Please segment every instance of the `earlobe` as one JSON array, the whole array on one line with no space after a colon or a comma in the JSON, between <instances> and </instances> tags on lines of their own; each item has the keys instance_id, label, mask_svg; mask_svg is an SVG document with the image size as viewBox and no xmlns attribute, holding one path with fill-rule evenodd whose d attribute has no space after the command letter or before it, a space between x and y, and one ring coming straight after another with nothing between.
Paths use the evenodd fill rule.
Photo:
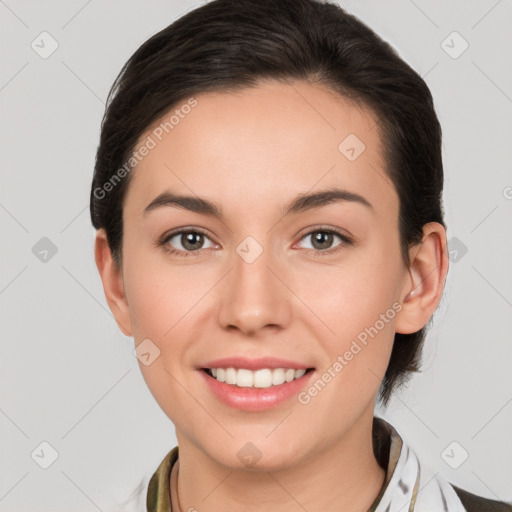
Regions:
<instances>
[{"instance_id":1,"label":"earlobe","mask_svg":"<svg viewBox=\"0 0 512 512\"><path fill-rule=\"evenodd\" d=\"M421 242L410 249L410 263L402 291L402 309L397 317L395 326L396 332L406 334L416 332L425 326L433 314L441 299L449 263L446 247L446 231L441 224L434 222L425 225L423 229L423 237Z\"/></svg>"},{"instance_id":2,"label":"earlobe","mask_svg":"<svg viewBox=\"0 0 512 512\"><path fill-rule=\"evenodd\" d=\"M124 284L121 270L114 261L112 255L108 242L105 230L102 228L97 231L94 248L96 265L98 269L103 285L105 296L110 309L121 331L128 336L132 336L132 331L131 320L127 300L124 291Z\"/></svg>"}]
</instances>

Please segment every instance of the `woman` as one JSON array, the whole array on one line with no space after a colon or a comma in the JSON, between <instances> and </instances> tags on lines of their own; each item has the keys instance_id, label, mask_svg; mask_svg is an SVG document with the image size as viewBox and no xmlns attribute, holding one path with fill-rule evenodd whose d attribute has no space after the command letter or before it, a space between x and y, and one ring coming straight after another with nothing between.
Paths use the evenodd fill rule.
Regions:
<instances>
[{"instance_id":1,"label":"woman","mask_svg":"<svg viewBox=\"0 0 512 512\"><path fill-rule=\"evenodd\" d=\"M311 511L417 511L512 510L508 504L481 498L448 483L423 465L391 425L373 414L377 399L386 404L394 390L418 369L425 327L440 302L448 266L441 197L443 185L440 127L426 83L396 53L365 25L335 5L311 0L215 0L189 13L146 41L127 62L112 88L103 122L91 193L91 217L96 231L95 256L107 300L121 331L134 338L141 371L157 402L175 425L178 445L166 455L144 491L148 511L306 510Z\"/></svg>"}]
</instances>

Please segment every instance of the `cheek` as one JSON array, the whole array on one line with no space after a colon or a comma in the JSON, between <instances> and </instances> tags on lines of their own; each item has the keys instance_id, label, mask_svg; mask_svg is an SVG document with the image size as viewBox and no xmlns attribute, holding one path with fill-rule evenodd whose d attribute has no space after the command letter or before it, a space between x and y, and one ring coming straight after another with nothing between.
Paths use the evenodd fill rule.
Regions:
<instances>
[{"instance_id":1,"label":"cheek","mask_svg":"<svg viewBox=\"0 0 512 512\"><path fill-rule=\"evenodd\" d=\"M198 276L192 273L192 266L187 267L171 266L159 252L143 247L137 247L135 243L127 243L124 273L125 290L130 310L134 335L136 341L146 338L161 340L168 337L168 333L186 313L191 304L197 301L197 292L202 289L197 282Z\"/></svg>"},{"instance_id":2,"label":"cheek","mask_svg":"<svg viewBox=\"0 0 512 512\"><path fill-rule=\"evenodd\" d=\"M320 266L316 269L310 268L310 272L301 272L299 295L315 315L311 317L311 324L319 325L315 332L323 334L318 338L327 356L323 371L328 371L341 355L343 370L336 372L338 382L332 388L357 390L356 396L373 394L378 387L387 367L393 344L396 316L401 307L398 301L401 275L403 271L399 257L398 245L390 247L389 242L381 241L363 251L355 251L341 262L331 266ZM349 396L343 393L345 399L350 400Z\"/></svg>"},{"instance_id":3,"label":"cheek","mask_svg":"<svg viewBox=\"0 0 512 512\"><path fill-rule=\"evenodd\" d=\"M140 251L134 250L131 254L131 259L126 259L127 264L124 272L125 286L132 322L134 340L136 346L148 339L155 345L150 345L151 358L157 352L157 357L147 365L139 359L139 368L148 387L164 412L171 418L192 417L197 406L183 390L180 383L186 382L187 332L190 328L190 320L187 313L193 303L197 301L193 292L193 286L182 288L186 282L179 269L171 272L168 266L151 259Z\"/></svg>"},{"instance_id":4,"label":"cheek","mask_svg":"<svg viewBox=\"0 0 512 512\"><path fill-rule=\"evenodd\" d=\"M315 388L327 390L319 392L314 405L319 417L329 416L330 420L340 425L346 423L349 417L356 417L373 399L376 394L384 376L392 350L395 330L394 326L397 313L401 306L394 298L395 284L393 274L395 269L389 268L386 279L378 281L381 272L364 266L361 268L352 266L348 272L339 272L330 279L324 278L311 279L310 285L321 286L322 293L311 294L310 309L316 312L321 322L316 319L311 321L320 326L315 332L323 334L317 338L324 354L318 373L319 384L312 383ZM312 397L317 395L316 389L311 389Z\"/></svg>"},{"instance_id":5,"label":"cheek","mask_svg":"<svg viewBox=\"0 0 512 512\"><path fill-rule=\"evenodd\" d=\"M161 339L164 335L172 326L172 318L169 314L169 311L173 311L173 301L176 300L174 295L166 293L164 280L154 280L153 275L146 272L141 272L134 276L126 275L127 291L127 297L130 310L130 315L132 320L133 332L136 342L146 338L157 340Z\"/></svg>"},{"instance_id":6,"label":"cheek","mask_svg":"<svg viewBox=\"0 0 512 512\"><path fill-rule=\"evenodd\" d=\"M399 286L400 268L395 262L363 257L359 255L352 260L358 260L351 263L343 263L330 266L319 266L300 273L302 277L297 282L298 295L324 326L323 330L337 338L346 339L371 326L393 306L399 296ZM385 322L388 330L395 316L393 309L387 316L390 322Z\"/></svg>"}]
</instances>

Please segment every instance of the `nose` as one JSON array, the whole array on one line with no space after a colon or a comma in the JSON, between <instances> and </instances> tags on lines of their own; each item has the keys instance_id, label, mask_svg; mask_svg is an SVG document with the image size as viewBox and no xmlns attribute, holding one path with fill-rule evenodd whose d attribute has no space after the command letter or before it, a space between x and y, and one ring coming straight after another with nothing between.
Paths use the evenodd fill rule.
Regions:
<instances>
[{"instance_id":1,"label":"nose","mask_svg":"<svg viewBox=\"0 0 512 512\"><path fill-rule=\"evenodd\" d=\"M237 329L250 336L257 336L262 329L270 329L279 330L287 326L291 316L290 291L286 284L286 277L276 258L272 255L270 250L265 249L260 253L263 248L252 239L247 243L242 243L233 254L231 270L223 281L221 305L219 311L219 322L224 329L232 330Z\"/></svg>"}]
</instances>

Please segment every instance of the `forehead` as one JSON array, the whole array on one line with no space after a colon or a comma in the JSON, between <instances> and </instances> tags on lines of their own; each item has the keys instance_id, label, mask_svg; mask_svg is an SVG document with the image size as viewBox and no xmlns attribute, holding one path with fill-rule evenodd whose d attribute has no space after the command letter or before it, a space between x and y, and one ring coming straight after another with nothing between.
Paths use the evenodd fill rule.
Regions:
<instances>
[{"instance_id":1,"label":"forehead","mask_svg":"<svg viewBox=\"0 0 512 512\"><path fill-rule=\"evenodd\" d=\"M227 209L231 205L241 207L261 201L262 206L286 202L289 197L312 190L339 187L361 194L383 208L396 209L398 200L395 190L386 174L377 119L372 111L345 98L322 86L299 81L292 83L264 82L259 85L234 92L208 92L195 95L193 103L187 98L175 105L140 137L136 151L144 145L152 147L133 170L125 206L129 204L141 213L149 201L166 189L210 198Z\"/></svg>"}]
</instances>

